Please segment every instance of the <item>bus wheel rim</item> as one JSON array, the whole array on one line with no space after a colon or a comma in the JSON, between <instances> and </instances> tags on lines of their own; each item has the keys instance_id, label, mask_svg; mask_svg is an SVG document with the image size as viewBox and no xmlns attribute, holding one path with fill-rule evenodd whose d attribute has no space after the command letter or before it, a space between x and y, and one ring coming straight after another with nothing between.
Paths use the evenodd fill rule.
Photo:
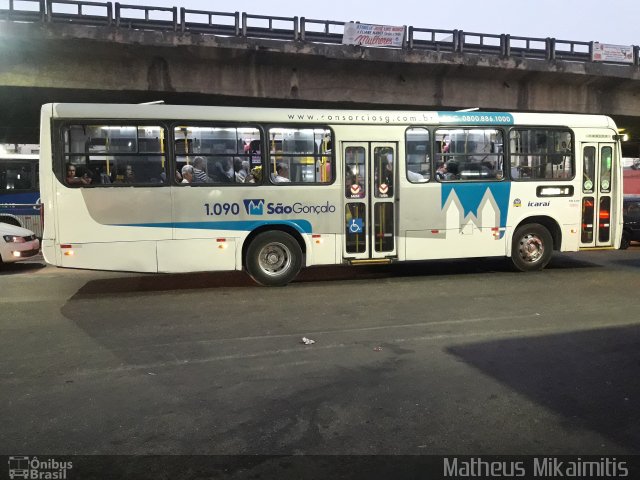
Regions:
<instances>
[{"instance_id":1,"label":"bus wheel rim","mask_svg":"<svg viewBox=\"0 0 640 480\"><path fill-rule=\"evenodd\" d=\"M520 242L519 251L520 258L529 263L534 263L540 260L544 253L544 243L540 237L534 234L526 234Z\"/></svg>"},{"instance_id":2,"label":"bus wheel rim","mask_svg":"<svg viewBox=\"0 0 640 480\"><path fill-rule=\"evenodd\" d=\"M289 248L284 244L277 242L273 242L264 246L260 251L258 257L258 262L261 270L268 275L273 276L279 275L287 271L290 267L292 263L292 254Z\"/></svg>"}]
</instances>

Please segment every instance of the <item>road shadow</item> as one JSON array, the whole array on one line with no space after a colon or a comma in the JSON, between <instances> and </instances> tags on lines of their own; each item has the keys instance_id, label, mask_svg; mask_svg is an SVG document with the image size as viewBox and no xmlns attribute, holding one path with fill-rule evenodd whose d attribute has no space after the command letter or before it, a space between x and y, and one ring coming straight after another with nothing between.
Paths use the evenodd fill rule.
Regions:
<instances>
[{"instance_id":1,"label":"road shadow","mask_svg":"<svg viewBox=\"0 0 640 480\"><path fill-rule=\"evenodd\" d=\"M640 381L640 326L626 326L535 337L508 339L450 347L447 351L472 366L539 404L565 417L564 427L568 430L585 428L595 431L628 448L635 453L640 453Z\"/></svg>"},{"instance_id":2,"label":"road shadow","mask_svg":"<svg viewBox=\"0 0 640 480\"><path fill-rule=\"evenodd\" d=\"M610 262L615 265L619 265L625 267L640 268L640 243L636 243L631 245L627 250L619 251L621 255L624 255L624 258L615 259Z\"/></svg>"},{"instance_id":3,"label":"road shadow","mask_svg":"<svg viewBox=\"0 0 640 480\"><path fill-rule=\"evenodd\" d=\"M123 277L90 280L75 293L74 298L79 298L96 295L115 295L156 292L183 290L196 290L200 289L252 287L256 285L249 276L242 272L195 272L197 273L174 274L133 274Z\"/></svg>"},{"instance_id":4,"label":"road shadow","mask_svg":"<svg viewBox=\"0 0 640 480\"><path fill-rule=\"evenodd\" d=\"M26 274L46 268L44 261L42 263L36 262L22 262L4 263L0 265L0 276L7 275L13 275Z\"/></svg>"},{"instance_id":5,"label":"road shadow","mask_svg":"<svg viewBox=\"0 0 640 480\"><path fill-rule=\"evenodd\" d=\"M512 274L515 272L510 260L500 257L437 260L395 263L383 265L351 266L344 265L318 266L303 269L292 284L344 281L360 281L376 279L414 277L424 277L494 273ZM91 280L78 290L73 298L81 298L94 295L116 295L183 290L234 288L261 288L244 272L233 271L231 272L202 272L178 274L128 274L122 277ZM563 269L596 268L601 265L557 254L546 268L551 270Z\"/></svg>"},{"instance_id":6,"label":"road shadow","mask_svg":"<svg viewBox=\"0 0 640 480\"><path fill-rule=\"evenodd\" d=\"M612 264L623 266L623 267L640 268L640 257L636 259L624 259L611 261Z\"/></svg>"}]
</instances>

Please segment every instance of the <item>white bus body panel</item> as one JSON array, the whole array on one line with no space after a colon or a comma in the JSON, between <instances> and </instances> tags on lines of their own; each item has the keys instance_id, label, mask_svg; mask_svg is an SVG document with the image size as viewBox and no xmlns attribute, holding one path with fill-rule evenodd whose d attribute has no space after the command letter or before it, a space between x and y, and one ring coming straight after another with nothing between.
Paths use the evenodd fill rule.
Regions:
<instances>
[{"instance_id":1,"label":"white bus body panel","mask_svg":"<svg viewBox=\"0 0 640 480\"><path fill-rule=\"evenodd\" d=\"M175 273L201 271L217 271L234 270L238 268L236 250L236 239L228 237L218 237L225 240L220 242L215 239L198 239L161 241L157 243L158 272Z\"/></svg>"},{"instance_id":2,"label":"white bus body panel","mask_svg":"<svg viewBox=\"0 0 640 480\"><path fill-rule=\"evenodd\" d=\"M155 241L143 241L121 242L114 241L106 243L78 243L70 244L70 248L61 249L62 253L60 267L79 268L101 270L128 271L156 273L157 269L157 254ZM64 255L70 251L71 255Z\"/></svg>"},{"instance_id":3,"label":"white bus body panel","mask_svg":"<svg viewBox=\"0 0 640 480\"><path fill-rule=\"evenodd\" d=\"M614 122L605 116L576 115L512 114L516 126L538 125L571 127L575 135L576 178L535 181L448 182L409 183L405 170L405 132L408 126L437 124L438 116L435 112L342 111L146 105L89 105L56 104L43 106L41 126L41 189L45 210L45 230L42 245L47 262L69 267L150 272L177 272L242 269L242 250L248 235L259 228L285 226L295 228L306 246L305 266L344 262L345 227L344 214L344 160L337 146L344 142L395 142L397 146L396 178L397 230L397 261L511 255L511 236L519 224L533 217L545 217L559 225L562 236L561 251L577 251L580 243L581 184L578 145L588 133L616 135ZM60 183L53 173L50 131L52 117L69 118L186 119L190 120L329 125L335 133L335 183L331 185L281 185L206 187L188 186L69 188ZM268 204L288 206L326 206L332 210L326 214L298 213L266 214ZM538 198L536 188L541 185L565 185L574 187L573 197ZM210 214L204 206L231 202L239 206L239 213L230 219ZM621 201L621 178L615 178L613 213L617 215ZM265 213L252 214L244 203L249 200L264 201ZM619 244L622 218L613 217L614 246ZM61 245L70 245L74 255L65 255ZM442 124L443 129L456 124ZM509 160L505 155L505 171Z\"/></svg>"}]
</instances>

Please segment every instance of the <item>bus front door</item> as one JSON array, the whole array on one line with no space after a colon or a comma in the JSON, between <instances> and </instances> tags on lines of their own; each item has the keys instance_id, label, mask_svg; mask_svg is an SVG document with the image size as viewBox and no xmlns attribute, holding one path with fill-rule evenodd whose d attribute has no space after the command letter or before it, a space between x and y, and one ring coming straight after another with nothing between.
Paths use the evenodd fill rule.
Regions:
<instances>
[{"instance_id":1,"label":"bus front door","mask_svg":"<svg viewBox=\"0 0 640 480\"><path fill-rule=\"evenodd\" d=\"M581 233L580 246L585 248L592 247L605 247L612 246L616 231L612 229L614 218L617 214L612 207L616 205L618 199L614 199L612 181L620 183L621 179L613 178L616 143L582 143L583 171L581 189Z\"/></svg>"},{"instance_id":2,"label":"bus front door","mask_svg":"<svg viewBox=\"0 0 640 480\"><path fill-rule=\"evenodd\" d=\"M343 142L342 149L344 164L344 210L345 240L343 250L344 258L356 262L376 262L392 258L397 256L396 220L396 206L397 190L396 167L397 143L361 142Z\"/></svg>"}]
</instances>

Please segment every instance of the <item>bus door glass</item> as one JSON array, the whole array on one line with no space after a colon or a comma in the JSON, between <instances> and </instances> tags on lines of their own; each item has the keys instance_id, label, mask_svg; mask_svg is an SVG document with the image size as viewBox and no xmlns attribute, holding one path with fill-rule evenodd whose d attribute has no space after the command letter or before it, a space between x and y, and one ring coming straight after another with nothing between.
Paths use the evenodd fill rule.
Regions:
<instances>
[{"instance_id":1,"label":"bus door glass","mask_svg":"<svg viewBox=\"0 0 640 480\"><path fill-rule=\"evenodd\" d=\"M397 188L395 171L397 148L395 143L343 143L345 199L344 213L345 217L345 238L344 257L352 259L372 259L396 256L397 248L395 228L396 218L395 197Z\"/></svg>"},{"instance_id":2,"label":"bus door glass","mask_svg":"<svg viewBox=\"0 0 640 480\"><path fill-rule=\"evenodd\" d=\"M601 143L587 144L582 144L583 168L581 189L582 193L581 216L581 245L585 247L606 246L611 246L614 235L611 229L612 213L612 205L616 203L612 198L612 181L619 181L613 178L615 151L616 145L612 143Z\"/></svg>"}]
</instances>

